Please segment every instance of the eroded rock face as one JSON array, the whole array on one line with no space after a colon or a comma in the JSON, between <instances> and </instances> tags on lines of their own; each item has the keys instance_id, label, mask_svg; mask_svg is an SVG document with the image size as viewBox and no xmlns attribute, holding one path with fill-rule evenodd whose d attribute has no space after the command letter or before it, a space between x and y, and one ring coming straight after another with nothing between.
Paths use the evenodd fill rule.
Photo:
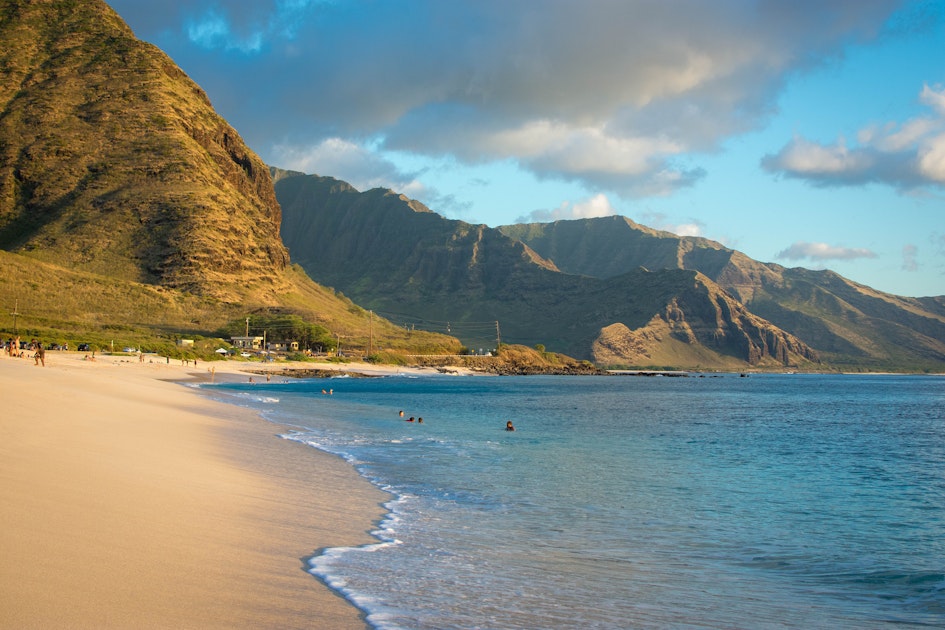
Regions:
<instances>
[{"instance_id":1,"label":"eroded rock face","mask_svg":"<svg viewBox=\"0 0 945 630\"><path fill-rule=\"evenodd\" d=\"M278 283L289 256L279 237L281 214L267 166L245 145L237 132L215 113L205 93L157 48L139 41L105 2L91 0L79 3L28 2L5 8L9 18L0 23L0 216L0 247L73 268L191 291L197 294L233 299L254 285Z\"/></svg>"},{"instance_id":2,"label":"eroded rock face","mask_svg":"<svg viewBox=\"0 0 945 630\"><path fill-rule=\"evenodd\" d=\"M680 347L696 348L700 347L722 357L730 357L753 366L763 364L791 365L799 361L819 361L817 353L798 339L760 318L753 315L738 302L706 278L697 276L697 282L688 290L669 300L662 311L654 316L642 327L632 329L622 323L615 323L603 328L593 343L592 350L594 361L601 364L616 365L620 364L645 365L657 363L682 365L694 359L681 359L685 352ZM706 364L711 364L711 354L702 354Z\"/></svg>"}]
</instances>

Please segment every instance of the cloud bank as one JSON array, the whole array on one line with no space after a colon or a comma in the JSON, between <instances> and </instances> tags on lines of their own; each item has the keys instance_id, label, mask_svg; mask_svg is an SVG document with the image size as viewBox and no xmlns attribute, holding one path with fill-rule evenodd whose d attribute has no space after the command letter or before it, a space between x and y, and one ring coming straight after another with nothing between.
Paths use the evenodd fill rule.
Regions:
<instances>
[{"instance_id":1,"label":"cloud bank","mask_svg":"<svg viewBox=\"0 0 945 630\"><path fill-rule=\"evenodd\" d=\"M706 173L692 160L716 149L729 137L761 127L775 111L775 98L788 76L840 54L848 43L872 39L899 3L893 0L746 1L574 0L379 1L253 0L168 0L157 5L130 0L111 0L111 4L130 22L147 25L145 36L175 56L196 48L211 52L188 66L188 72L214 96L216 106L263 153L278 145L280 152L328 156L318 150L336 142L473 163L512 160L539 177L577 182L594 191L609 191L627 198L668 194L698 182ZM772 170L814 178L864 177L892 167L867 165L859 150L812 146L799 139L767 162ZM945 148L926 133L919 168L924 177L945 177ZM931 91L928 100L935 107L942 93ZM877 130L876 135L891 140L892 132Z\"/></svg>"},{"instance_id":2,"label":"cloud bank","mask_svg":"<svg viewBox=\"0 0 945 630\"><path fill-rule=\"evenodd\" d=\"M518 217L514 222L521 223L549 222L560 220L596 218L618 214L605 194L600 193L590 198L576 202L565 201L553 210L536 210L527 215Z\"/></svg>"},{"instance_id":3,"label":"cloud bank","mask_svg":"<svg viewBox=\"0 0 945 630\"><path fill-rule=\"evenodd\" d=\"M858 134L856 143L850 146L843 138L832 144L821 144L797 136L776 154L766 156L762 161L762 166L770 172L805 180L819 186L863 185L869 183L885 184L906 192L924 188L945 186L945 86L935 89L925 84L919 96L919 101L929 110L928 114L902 122L891 122L864 127Z\"/></svg>"},{"instance_id":4,"label":"cloud bank","mask_svg":"<svg viewBox=\"0 0 945 630\"><path fill-rule=\"evenodd\" d=\"M829 245L825 243L797 242L777 253L776 258L794 261L801 260L821 261L832 260L853 260L863 258L877 258L877 254L869 249L861 248L851 248Z\"/></svg>"}]
</instances>

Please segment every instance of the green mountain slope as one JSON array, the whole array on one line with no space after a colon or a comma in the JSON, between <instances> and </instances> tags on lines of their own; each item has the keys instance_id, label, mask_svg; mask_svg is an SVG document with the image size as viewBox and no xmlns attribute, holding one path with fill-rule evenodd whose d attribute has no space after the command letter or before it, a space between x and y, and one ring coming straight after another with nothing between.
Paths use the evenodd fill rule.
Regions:
<instances>
[{"instance_id":1,"label":"green mountain slope","mask_svg":"<svg viewBox=\"0 0 945 630\"><path fill-rule=\"evenodd\" d=\"M678 236L645 228L623 217L615 217L499 227L504 234L523 241L543 256L550 258L564 271L604 278L642 266L651 269L690 269L704 274L740 301L752 312L805 341L827 361L843 366L906 369L940 369L945 359L945 298L909 298L887 294L850 281L830 271L814 271L758 262L708 239Z\"/></svg>"},{"instance_id":2,"label":"green mountain slope","mask_svg":"<svg viewBox=\"0 0 945 630\"><path fill-rule=\"evenodd\" d=\"M15 324L42 334L66 331L146 335L151 331L211 334L226 322L251 313L291 312L326 327L347 346L438 352L459 348L458 340L444 335L405 331L314 282L297 266L292 266L279 234L281 215L269 169L213 109L205 93L157 48L137 40L115 12L100 0L20 0L0 4L0 296L0 326L11 329ZM18 321L8 317L16 309Z\"/></svg>"},{"instance_id":3,"label":"green mountain slope","mask_svg":"<svg viewBox=\"0 0 945 630\"><path fill-rule=\"evenodd\" d=\"M389 191L377 189L361 193L336 179L276 171L276 192L283 209L283 236L292 256L317 281L339 288L358 302L382 312L398 314L427 326L446 326L472 348L493 345L500 330L503 339L527 345L540 344L571 355L614 364L699 366L790 365L817 360L816 354L802 342L751 313L703 274L685 269L635 270L606 278L562 272L556 264L521 241L495 229L442 218L421 205ZM623 330L647 332L631 344Z\"/></svg>"},{"instance_id":4,"label":"green mountain slope","mask_svg":"<svg viewBox=\"0 0 945 630\"><path fill-rule=\"evenodd\" d=\"M278 283L289 258L279 239L280 210L273 193L268 168L244 144L234 129L215 113L204 92L158 49L137 39L115 13L102 2L6 2L0 16L0 247L63 266L230 299L252 290Z\"/></svg>"}]
</instances>

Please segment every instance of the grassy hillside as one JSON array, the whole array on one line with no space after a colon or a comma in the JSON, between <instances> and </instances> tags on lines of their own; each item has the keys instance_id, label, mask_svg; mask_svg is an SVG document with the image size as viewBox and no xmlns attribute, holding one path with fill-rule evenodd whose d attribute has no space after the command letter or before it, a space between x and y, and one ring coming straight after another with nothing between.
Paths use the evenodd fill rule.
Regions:
<instances>
[{"instance_id":1,"label":"grassy hillside","mask_svg":"<svg viewBox=\"0 0 945 630\"><path fill-rule=\"evenodd\" d=\"M519 240L485 226L448 220L391 191L376 189L361 193L337 179L277 172L276 191L283 208L283 234L294 259L317 281L339 288L358 302L389 316L456 335L471 348L493 348L498 338L527 346L541 345L568 355L612 363L651 362L648 356L670 340L653 338L653 347L632 356L620 354L619 345L611 345L605 353L597 341L604 329L618 322L631 329L649 326L655 317L666 321L673 338L691 348L685 365L718 365L740 360L741 365L796 364L816 360L815 354L802 343L751 314L721 292L710 279L693 271L676 269L636 270L605 279L561 272L555 264Z\"/></svg>"},{"instance_id":2,"label":"grassy hillside","mask_svg":"<svg viewBox=\"0 0 945 630\"><path fill-rule=\"evenodd\" d=\"M70 270L22 256L0 251L0 337L5 339L14 333L14 325L23 338L39 337L49 343L90 342L104 348L113 340L116 346L165 348L179 338L215 338L226 323L260 313L292 313L324 327L341 341L344 350L365 355L370 347L377 353L389 352L393 355L422 353L439 354L459 351L459 342L455 338L433 333L406 330L368 312L333 291L315 284L296 266L286 272L294 285L279 306L237 304L157 286L127 281L82 271Z\"/></svg>"},{"instance_id":3,"label":"grassy hillside","mask_svg":"<svg viewBox=\"0 0 945 630\"><path fill-rule=\"evenodd\" d=\"M119 17L102 0L6 2L0 6L0 297L0 331L60 341L94 341L101 345L119 339L119 345L165 344L179 337L215 336L226 323L254 314L293 313L325 328L344 348L355 351L440 352L459 349L459 342L449 336L407 331L362 309L343 296L312 282L300 268L291 266L279 233L281 217L269 170L212 107L205 93L157 48L136 39Z\"/></svg>"},{"instance_id":4,"label":"grassy hillside","mask_svg":"<svg viewBox=\"0 0 945 630\"><path fill-rule=\"evenodd\" d=\"M776 264L758 262L708 239L680 236L647 228L621 216L501 227L503 234L520 239L563 270L604 279L642 267L649 269L691 269L706 275L756 315L799 338L816 350L823 361L842 369L940 371L945 369L945 298L910 298L887 294L850 281L830 271L814 271L801 268L788 269Z\"/></svg>"},{"instance_id":5,"label":"grassy hillside","mask_svg":"<svg viewBox=\"0 0 945 630\"><path fill-rule=\"evenodd\" d=\"M237 132L215 113L205 93L158 49L138 40L104 1L91 0L80 2L7 2L0 11L0 248L47 262L127 280L155 284L236 301L246 296L271 299L278 295L288 257L279 237L280 214L267 167L244 145Z\"/></svg>"}]
</instances>

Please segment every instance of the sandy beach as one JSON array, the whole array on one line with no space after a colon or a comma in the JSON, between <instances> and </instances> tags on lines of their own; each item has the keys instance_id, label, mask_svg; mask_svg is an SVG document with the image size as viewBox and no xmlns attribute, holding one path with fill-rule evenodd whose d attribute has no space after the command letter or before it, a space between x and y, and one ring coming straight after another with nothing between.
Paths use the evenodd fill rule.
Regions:
<instances>
[{"instance_id":1,"label":"sandy beach","mask_svg":"<svg viewBox=\"0 0 945 630\"><path fill-rule=\"evenodd\" d=\"M0 356L0 504L0 628L366 628L358 610L306 572L304 559L324 547L372 543L368 533L383 511L380 505L387 497L338 458L278 437L280 428L241 408L215 402L173 381L209 377L208 366L214 366L215 378L245 378L248 365L219 362L193 367L162 359L99 356L93 363L80 354L48 351L45 367L35 366L33 360Z\"/></svg>"}]
</instances>

